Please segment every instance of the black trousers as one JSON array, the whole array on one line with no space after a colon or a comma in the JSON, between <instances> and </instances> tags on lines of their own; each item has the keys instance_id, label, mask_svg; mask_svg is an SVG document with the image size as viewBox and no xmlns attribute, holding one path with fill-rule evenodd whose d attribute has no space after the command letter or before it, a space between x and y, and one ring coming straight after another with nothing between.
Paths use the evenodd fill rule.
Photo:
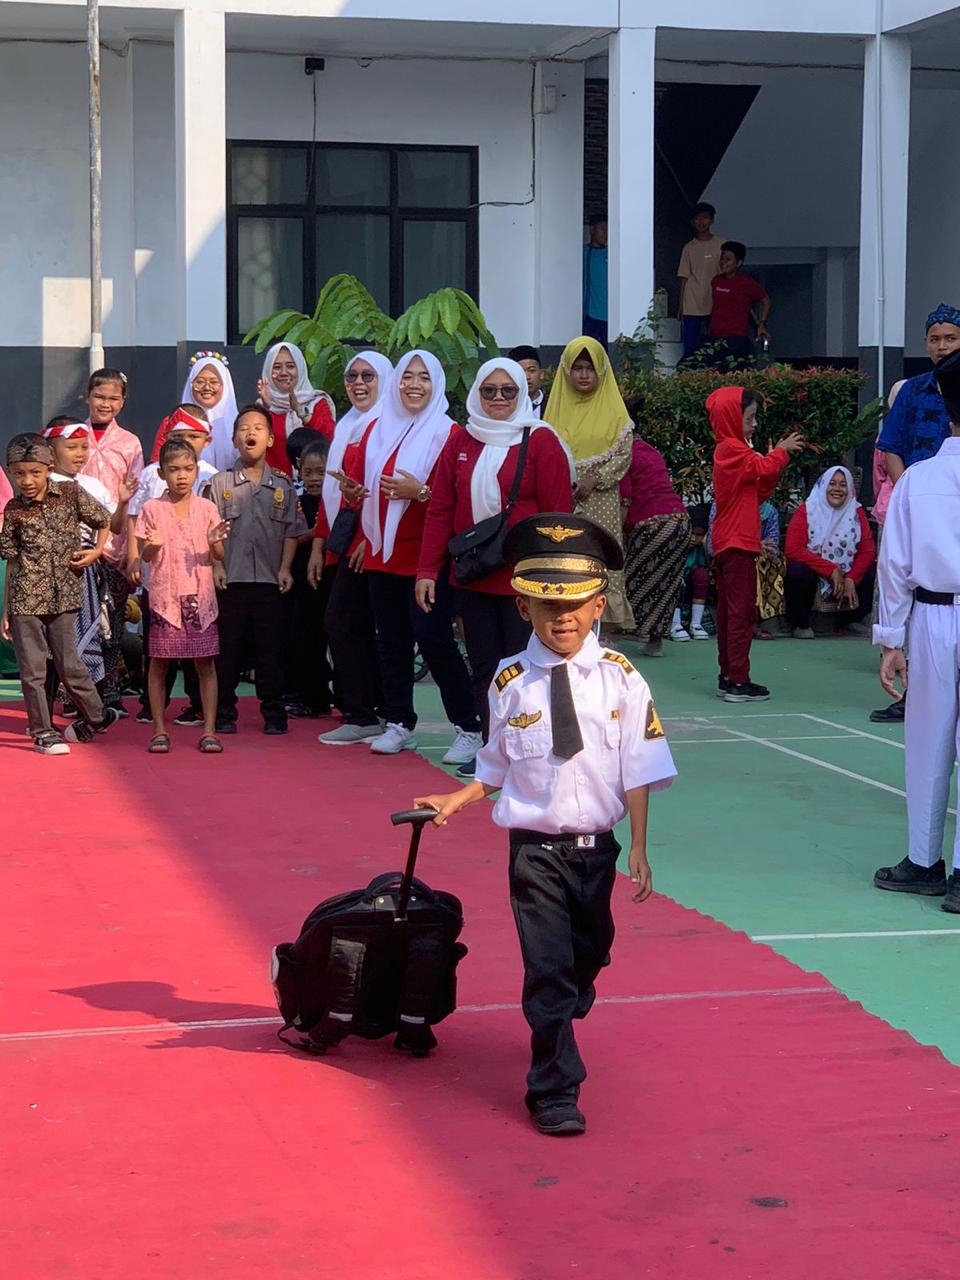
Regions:
<instances>
[{"instance_id":1,"label":"black trousers","mask_svg":"<svg viewBox=\"0 0 960 1280\"><path fill-rule=\"evenodd\" d=\"M191 708L202 712L199 678L194 662L190 659L181 662L169 661L165 679L166 705L169 706L178 668L182 671L185 692ZM148 592L144 591L140 595L143 650L143 685L139 700L141 708L150 712L148 677L150 660L149 655L150 613Z\"/></svg>"},{"instance_id":2,"label":"black trousers","mask_svg":"<svg viewBox=\"0 0 960 1280\"><path fill-rule=\"evenodd\" d=\"M386 720L413 730L417 722L413 696L415 647L419 649L439 689L444 710L451 724L467 731L479 732L480 722L475 710L469 675L454 634L453 591L444 569L436 584L436 600L431 612L426 613L417 606L414 597L415 577L375 571L366 573L377 633L377 646Z\"/></svg>"},{"instance_id":3,"label":"black trousers","mask_svg":"<svg viewBox=\"0 0 960 1280\"><path fill-rule=\"evenodd\" d=\"M331 582L330 574L326 572L315 590L308 584L305 574L306 566L294 564L294 588L283 598L284 620L284 635L283 648L286 692L317 711L329 711L332 696L331 691L332 672L327 654L327 639L324 620Z\"/></svg>"},{"instance_id":4,"label":"black trousers","mask_svg":"<svg viewBox=\"0 0 960 1280\"><path fill-rule=\"evenodd\" d=\"M376 724L383 701L371 598L365 574L355 572L350 568L347 556L342 556L333 568L325 615L325 630L333 662L336 690L345 723L360 725Z\"/></svg>"},{"instance_id":5,"label":"black trousers","mask_svg":"<svg viewBox=\"0 0 960 1280\"><path fill-rule=\"evenodd\" d=\"M111 636L103 638L102 645L105 673L102 691L103 700L106 706L117 707L122 706L117 679L117 670L124 627L126 603L130 592L130 585L124 572L117 566L101 558L106 590L105 599Z\"/></svg>"},{"instance_id":6,"label":"black trousers","mask_svg":"<svg viewBox=\"0 0 960 1280\"><path fill-rule=\"evenodd\" d=\"M283 701L283 674L281 660L282 628L282 598L276 585L268 583L234 583L217 593L219 611L218 624L220 652L216 660L219 691L217 721L235 723L238 717L236 688L252 647L257 694L264 722L286 725L287 719Z\"/></svg>"},{"instance_id":7,"label":"black trousers","mask_svg":"<svg viewBox=\"0 0 960 1280\"><path fill-rule=\"evenodd\" d=\"M522 1008L531 1030L532 1063L527 1076L527 1106L546 1096L576 1097L586 1073L575 1039L572 1019L585 1017L594 1002L596 976L609 961L614 934L611 899L620 847L612 832L597 835L595 849L577 849L575 837L552 837L529 831L510 831L509 879L511 904L519 935L524 969Z\"/></svg>"},{"instance_id":8,"label":"black trousers","mask_svg":"<svg viewBox=\"0 0 960 1280\"><path fill-rule=\"evenodd\" d=\"M527 646L531 633L531 624L520 617L514 596L504 596L486 592L457 589L457 602L470 668L475 708L480 718L484 740L488 738L489 724L488 689L497 669L504 659L521 651Z\"/></svg>"},{"instance_id":9,"label":"black trousers","mask_svg":"<svg viewBox=\"0 0 960 1280\"><path fill-rule=\"evenodd\" d=\"M788 623L792 629L809 629L812 609L821 578L812 568L799 562L788 562L784 580L785 592L785 610ZM838 630L853 622L860 622L871 613L875 581L875 566L870 566L857 588L858 604L856 609L836 612L832 615Z\"/></svg>"}]
</instances>

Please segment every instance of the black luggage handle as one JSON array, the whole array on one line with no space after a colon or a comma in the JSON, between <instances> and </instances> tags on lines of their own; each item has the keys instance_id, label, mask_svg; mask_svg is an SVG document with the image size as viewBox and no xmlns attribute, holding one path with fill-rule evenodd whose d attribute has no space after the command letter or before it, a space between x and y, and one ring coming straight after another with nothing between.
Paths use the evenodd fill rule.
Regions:
<instances>
[{"instance_id":1,"label":"black luggage handle","mask_svg":"<svg viewBox=\"0 0 960 1280\"><path fill-rule=\"evenodd\" d=\"M419 847L424 826L438 816L438 810L431 808L419 808L391 814L391 823L396 826L409 823L412 827L410 845L406 865L401 882L395 919L399 922L405 920L416 864Z\"/></svg>"}]
</instances>

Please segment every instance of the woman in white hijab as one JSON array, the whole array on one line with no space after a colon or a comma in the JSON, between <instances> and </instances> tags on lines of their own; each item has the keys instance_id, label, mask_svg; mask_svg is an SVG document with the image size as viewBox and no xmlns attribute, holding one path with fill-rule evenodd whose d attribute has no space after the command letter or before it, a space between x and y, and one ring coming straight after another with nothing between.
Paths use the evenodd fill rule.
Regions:
<instances>
[{"instance_id":1,"label":"woman in white hijab","mask_svg":"<svg viewBox=\"0 0 960 1280\"><path fill-rule=\"evenodd\" d=\"M330 440L334 434L335 406L330 396L312 386L303 354L294 344L277 343L267 351L257 388L260 401L269 411L273 429L274 440L266 455L267 464L276 471L291 475L291 468L286 449L286 442L295 430L304 427L318 432Z\"/></svg>"},{"instance_id":2,"label":"woman in white hijab","mask_svg":"<svg viewBox=\"0 0 960 1280\"><path fill-rule=\"evenodd\" d=\"M237 455L233 442L233 432L238 409L233 382L226 357L218 352L197 352L192 358L179 402L194 404L203 409L211 429L211 442L204 451L204 461L209 462L218 472L232 467ZM170 418L166 417L157 433L150 462L158 462L160 448L165 440Z\"/></svg>"},{"instance_id":3,"label":"woman in white hijab","mask_svg":"<svg viewBox=\"0 0 960 1280\"><path fill-rule=\"evenodd\" d=\"M785 580L786 614L795 639L814 639L809 619L813 610L834 612L836 631L866 632L860 621L870 612L875 572L875 545L865 512L857 500L853 478L847 467L831 467L819 478L805 502L795 510L788 527L786 537L787 570Z\"/></svg>"},{"instance_id":4,"label":"woman in white hijab","mask_svg":"<svg viewBox=\"0 0 960 1280\"><path fill-rule=\"evenodd\" d=\"M347 455L356 449L367 430L379 417L383 397L394 371L388 358L375 351L362 351L344 366L344 387L351 407L337 423L328 457L315 538L308 568L308 580L327 596L324 626L334 666L338 703L344 718L338 727L319 736L320 743L337 746L372 741L382 733L379 716L382 700L373 616L363 565L366 545L359 530L348 552L337 555L326 551L326 544L345 500L337 476L341 475Z\"/></svg>"},{"instance_id":5,"label":"woman in white hijab","mask_svg":"<svg viewBox=\"0 0 960 1280\"><path fill-rule=\"evenodd\" d=\"M347 471L350 479L363 485L361 526L369 548L364 565L377 631L377 643L386 722L385 732L370 745L377 754L393 754L416 746L413 730L418 722L413 700L415 647L418 647L439 689L444 709L457 734L443 762L460 764L474 757L481 741L480 722L474 708L469 676L454 634L452 590L438 591L435 608L428 615L415 607L414 586L426 512L438 458L455 425L449 417L443 368L433 354L419 349L401 357L384 397L378 421L366 434Z\"/></svg>"},{"instance_id":6,"label":"woman in white hijab","mask_svg":"<svg viewBox=\"0 0 960 1280\"><path fill-rule=\"evenodd\" d=\"M510 358L498 357L481 365L467 398L468 422L454 431L441 454L428 511L417 574L416 596L419 607L428 612L434 605L438 582L447 572L449 540L481 521L506 511L505 527L538 512L572 512L572 463L566 447L532 407L524 370ZM516 610L509 566L505 565L458 590L457 610L461 619L473 681L475 704L486 737L488 715L487 690L502 660L526 647L531 629ZM527 446L519 488L512 508L508 503L516 477L525 433ZM460 769L461 776L472 776L471 761Z\"/></svg>"}]
</instances>

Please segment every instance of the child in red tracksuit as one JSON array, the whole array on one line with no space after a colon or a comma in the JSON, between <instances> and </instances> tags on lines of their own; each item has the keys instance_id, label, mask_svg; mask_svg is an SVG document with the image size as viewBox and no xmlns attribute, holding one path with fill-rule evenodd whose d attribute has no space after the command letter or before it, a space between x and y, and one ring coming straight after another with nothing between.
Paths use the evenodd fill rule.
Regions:
<instances>
[{"instance_id":1,"label":"child in red tracksuit","mask_svg":"<svg viewBox=\"0 0 960 1280\"><path fill-rule=\"evenodd\" d=\"M756 559L760 551L760 504L770 496L791 455L804 447L804 440L797 432L787 435L763 457L754 451L750 443L756 427L757 405L755 395L739 386L727 386L716 389L705 401L717 444L714 452L713 481L716 511L712 532L718 599L716 618L719 666L718 697L737 703L769 699L769 689L750 680L749 654L757 605Z\"/></svg>"}]
</instances>

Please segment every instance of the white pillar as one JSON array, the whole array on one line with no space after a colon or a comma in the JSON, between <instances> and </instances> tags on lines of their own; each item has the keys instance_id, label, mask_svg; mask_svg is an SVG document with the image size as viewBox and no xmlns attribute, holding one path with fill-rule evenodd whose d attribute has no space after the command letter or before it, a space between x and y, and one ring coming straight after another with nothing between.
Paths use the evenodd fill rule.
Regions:
<instances>
[{"instance_id":1,"label":"white pillar","mask_svg":"<svg viewBox=\"0 0 960 1280\"><path fill-rule=\"evenodd\" d=\"M646 316L654 294L654 109L656 30L651 28L622 28L610 37L609 56L609 172L608 189L609 335L611 342L621 334L632 335Z\"/></svg>"},{"instance_id":2,"label":"white pillar","mask_svg":"<svg viewBox=\"0 0 960 1280\"><path fill-rule=\"evenodd\" d=\"M226 342L226 115L225 14L188 8L175 16L176 243L177 291L177 334L179 342Z\"/></svg>"},{"instance_id":3,"label":"white pillar","mask_svg":"<svg viewBox=\"0 0 960 1280\"><path fill-rule=\"evenodd\" d=\"M583 63L537 63L534 91L534 124L536 135L537 181L534 228L535 234L535 254L534 341L541 346L563 346L581 330L582 286L581 272L583 233L582 203L584 146L583 141L584 82Z\"/></svg>"},{"instance_id":4,"label":"white pillar","mask_svg":"<svg viewBox=\"0 0 960 1280\"><path fill-rule=\"evenodd\" d=\"M911 70L911 48L908 36L882 36L879 49L875 40L867 41L864 74L860 230L859 347L870 349L902 349L904 345ZM884 381L887 385L900 374L899 369L884 369Z\"/></svg>"}]
</instances>

